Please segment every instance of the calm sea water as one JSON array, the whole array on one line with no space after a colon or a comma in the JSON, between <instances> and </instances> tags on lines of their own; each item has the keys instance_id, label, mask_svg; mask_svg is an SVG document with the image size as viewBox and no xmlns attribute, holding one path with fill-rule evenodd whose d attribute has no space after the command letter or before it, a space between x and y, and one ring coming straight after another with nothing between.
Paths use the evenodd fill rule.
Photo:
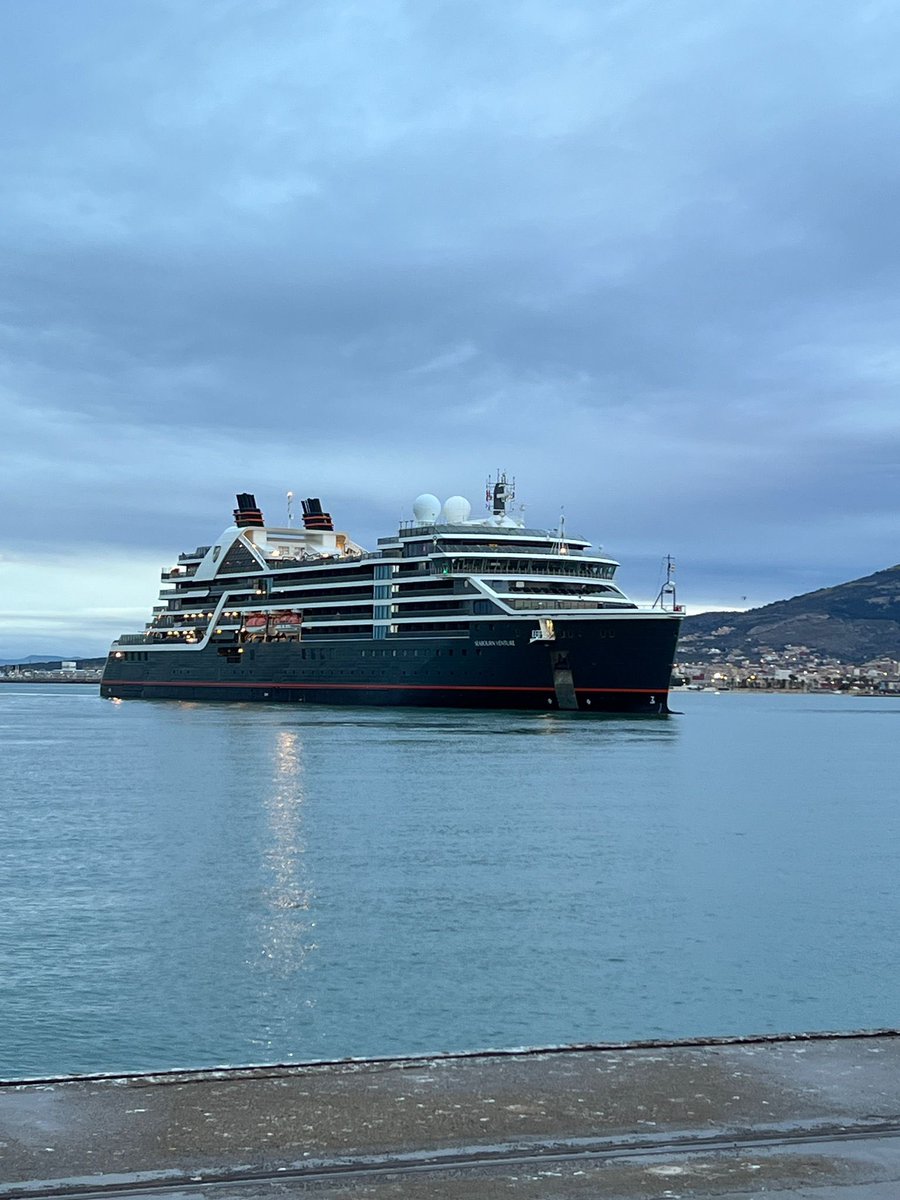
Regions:
<instances>
[{"instance_id":1,"label":"calm sea water","mask_svg":"<svg viewBox=\"0 0 900 1200\"><path fill-rule=\"evenodd\" d=\"M101 701L92 687L6 685L0 692L0 1074L9 1077L637 1038L884 1026L900 1023L898 758L900 701L838 697L684 694L674 697L684 714L665 721L531 714L430 712Z\"/></svg>"}]
</instances>

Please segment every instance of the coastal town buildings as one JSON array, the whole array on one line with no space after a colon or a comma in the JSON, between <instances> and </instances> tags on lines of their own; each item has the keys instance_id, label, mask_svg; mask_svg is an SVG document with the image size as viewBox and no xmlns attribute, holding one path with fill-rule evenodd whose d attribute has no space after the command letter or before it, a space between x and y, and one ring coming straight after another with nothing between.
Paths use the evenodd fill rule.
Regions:
<instances>
[{"instance_id":1,"label":"coastal town buildings","mask_svg":"<svg viewBox=\"0 0 900 1200\"><path fill-rule=\"evenodd\" d=\"M836 658L818 654L804 645L789 645L780 651L762 651L753 658L737 650L729 653L714 647L706 651L702 659L680 654L673 669L674 685L694 689L731 690L735 689L791 691L848 692L863 694L900 694L900 660L884 657L857 664L842 662Z\"/></svg>"}]
</instances>

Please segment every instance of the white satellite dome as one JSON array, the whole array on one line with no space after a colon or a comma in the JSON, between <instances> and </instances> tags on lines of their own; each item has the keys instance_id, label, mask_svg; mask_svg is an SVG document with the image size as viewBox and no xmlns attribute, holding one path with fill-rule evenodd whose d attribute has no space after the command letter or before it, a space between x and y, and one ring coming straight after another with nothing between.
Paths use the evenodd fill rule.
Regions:
<instances>
[{"instance_id":1,"label":"white satellite dome","mask_svg":"<svg viewBox=\"0 0 900 1200\"><path fill-rule=\"evenodd\" d=\"M448 524L462 524L468 521L471 515L472 507L470 502L464 497L455 495L446 500L443 507L443 513L444 521Z\"/></svg>"},{"instance_id":2,"label":"white satellite dome","mask_svg":"<svg viewBox=\"0 0 900 1200\"><path fill-rule=\"evenodd\" d=\"M414 516L418 524L427 525L435 524L441 509L441 502L437 497L431 494L426 493L417 497L413 504Z\"/></svg>"}]
</instances>

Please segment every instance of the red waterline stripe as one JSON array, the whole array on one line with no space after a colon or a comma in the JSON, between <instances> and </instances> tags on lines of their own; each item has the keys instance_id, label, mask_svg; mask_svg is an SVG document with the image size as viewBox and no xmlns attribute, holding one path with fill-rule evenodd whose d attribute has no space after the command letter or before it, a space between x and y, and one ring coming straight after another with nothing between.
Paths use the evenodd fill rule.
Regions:
<instances>
[{"instance_id":1,"label":"red waterline stripe","mask_svg":"<svg viewBox=\"0 0 900 1200\"><path fill-rule=\"evenodd\" d=\"M553 686L454 685L335 683L305 683L300 681L284 683L261 683L235 680L218 682L182 680L162 682L156 681L115 679L109 681L101 680L102 686L184 687L280 689L305 688L357 690L453 690L472 691L535 692L553 694ZM668 690L661 688L575 688L576 693L631 694L644 694L661 695Z\"/></svg>"}]
</instances>

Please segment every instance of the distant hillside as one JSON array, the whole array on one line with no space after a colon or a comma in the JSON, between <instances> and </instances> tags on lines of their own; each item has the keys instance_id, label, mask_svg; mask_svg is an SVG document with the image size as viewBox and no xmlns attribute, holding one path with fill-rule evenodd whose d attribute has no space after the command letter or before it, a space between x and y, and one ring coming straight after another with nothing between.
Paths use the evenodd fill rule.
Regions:
<instances>
[{"instance_id":1,"label":"distant hillside","mask_svg":"<svg viewBox=\"0 0 900 1200\"><path fill-rule=\"evenodd\" d=\"M857 664L879 657L900 658L900 564L865 577L744 612L722 612L702 614L685 619L679 646L679 658L704 658L714 647L725 653L741 651L753 657L765 649L781 651L788 645L803 645L822 655Z\"/></svg>"},{"instance_id":2,"label":"distant hillside","mask_svg":"<svg viewBox=\"0 0 900 1200\"><path fill-rule=\"evenodd\" d=\"M88 669L101 666L105 663L105 657L91 658L86 658L75 656L68 657L64 656L52 658L45 655L32 655L16 659L0 659L0 667L16 666L29 667L35 667L43 669L59 669L63 661L76 662L79 669Z\"/></svg>"}]
</instances>

